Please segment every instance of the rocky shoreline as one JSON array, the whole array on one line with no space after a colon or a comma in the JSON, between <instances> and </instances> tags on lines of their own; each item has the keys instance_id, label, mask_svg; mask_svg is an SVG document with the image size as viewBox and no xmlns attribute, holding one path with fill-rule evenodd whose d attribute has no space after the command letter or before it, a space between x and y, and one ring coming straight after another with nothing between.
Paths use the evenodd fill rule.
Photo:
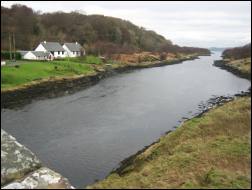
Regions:
<instances>
[{"instance_id":1,"label":"rocky shoreline","mask_svg":"<svg viewBox=\"0 0 252 190\"><path fill-rule=\"evenodd\" d=\"M249 73L242 72L242 71L236 68L229 65L229 63L228 65L226 61L222 60L215 60L213 65L220 68L228 71L242 78L244 78L250 80L251 80L251 74Z\"/></svg>"},{"instance_id":2,"label":"rocky shoreline","mask_svg":"<svg viewBox=\"0 0 252 190\"><path fill-rule=\"evenodd\" d=\"M83 75L71 77L66 78L52 79L47 80L33 83L34 84L23 86L25 87L15 89L7 90L1 90L1 108L10 108L10 109L23 106L30 103L34 100L44 99L57 97L75 93L76 92L87 88L97 83L101 80L108 77L112 76L118 73L121 73L138 69L157 67L182 63L184 61L197 59L199 56L190 57L169 61L149 62L132 65L125 65L114 68L110 65L105 66L104 69L100 70L97 69L95 73L90 75Z\"/></svg>"}]
</instances>

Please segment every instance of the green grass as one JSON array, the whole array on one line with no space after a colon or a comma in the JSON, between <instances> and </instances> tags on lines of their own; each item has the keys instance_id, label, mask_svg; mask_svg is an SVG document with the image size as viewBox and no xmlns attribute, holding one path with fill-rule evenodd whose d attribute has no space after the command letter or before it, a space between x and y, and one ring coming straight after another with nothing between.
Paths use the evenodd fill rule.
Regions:
<instances>
[{"instance_id":1,"label":"green grass","mask_svg":"<svg viewBox=\"0 0 252 190\"><path fill-rule=\"evenodd\" d=\"M65 58L60 61L69 61L78 63L91 64L95 64L99 65L102 64L102 60L99 57L91 55L87 55L89 56L79 57L77 57Z\"/></svg>"},{"instance_id":2,"label":"green grass","mask_svg":"<svg viewBox=\"0 0 252 190\"><path fill-rule=\"evenodd\" d=\"M7 66L1 67L1 90L11 89L14 88L18 88L24 85L29 84L32 82L55 77L73 76L74 75L87 74L94 71L94 69L104 69L105 64L104 64L102 59L98 57L91 55L87 55L89 56L70 58L65 58L60 60L48 61L20 60L15 62L11 61L7 61ZM121 67L125 66L125 64L119 61L107 60L106 63L110 65L114 68ZM19 67L13 67L12 64L19 64Z\"/></svg>"},{"instance_id":3,"label":"green grass","mask_svg":"<svg viewBox=\"0 0 252 190\"><path fill-rule=\"evenodd\" d=\"M119 173L114 172L105 179L86 188L153 188L250 188L251 186L251 127L251 98L246 97L237 99L212 110L205 114L200 118L195 118L187 121L174 131L160 138L159 142L153 145L133 159L131 163Z\"/></svg>"},{"instance_id":4,"label":"green grass","mask_svg":"<svg viewBox=\"0 0 252 190\"><path fill-rule=\"evenodd\" d=\"M1 67L1 90L4 89L16 87L29 83L33 81L36 81L47 78L69 76L92 73L90 72L94 71L90 65L78 63L73 61L61 60L50 61L52 62L42 61L22 61L23 64L20 64L18 68L10 66L7 66Z\"/></svg>"},{"instance_id":5,"label":"green grass","mask_svg":"<svg viewBox=\"0 0 252 190\"><path fill-rule=\"evenodd\" d=\"M90 55L91 56L86 56L85 58L85 62L88 64L101 64L102 62L100 58L98 57L97 57Z\"/></svg>"}]
</instances>

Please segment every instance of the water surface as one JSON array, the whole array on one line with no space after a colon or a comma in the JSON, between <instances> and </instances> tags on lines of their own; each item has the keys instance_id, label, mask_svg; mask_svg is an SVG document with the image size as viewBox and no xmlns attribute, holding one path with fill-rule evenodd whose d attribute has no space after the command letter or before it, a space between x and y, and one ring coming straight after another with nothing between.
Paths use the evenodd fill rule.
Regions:
<instances>
[{"instance_id":1,"label":"water surface","mask_svg":"<svg viewBox=\"0 0 252 190\"><path fill-rule=\"evenodd\" d=\"M209 56L203 56L196 60L186 61L181 64L138 70L128 73L120 74L103 80L94 86L74 94L58 98L36 101L18 110L1 110L1 127L17 138L17 140L32 150L42 161L45 165L67 177L74 186L82 187L106 176L110 171L118 166L119 162L129 156L158 139L161 135L177 126L182 117L191 117L198 112L198 105L214 96L231 95L249 89L250 81L239 78L228 72L213 66L213 60L220 59L220 52Z\"/></svg>"}]
</instances>

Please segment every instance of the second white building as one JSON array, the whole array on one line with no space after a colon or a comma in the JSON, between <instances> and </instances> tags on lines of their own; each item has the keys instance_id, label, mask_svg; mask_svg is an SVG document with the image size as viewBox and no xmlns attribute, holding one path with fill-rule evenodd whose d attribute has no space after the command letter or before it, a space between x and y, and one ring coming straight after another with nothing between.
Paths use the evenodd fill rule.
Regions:
<instances>
[{"instance_id":1,"label":"second white building","mask_svg":"<svg viewBox=\"0 0 252 190\"><path fill-rule=\"evenodd\" d=\"M85 55L85 51L83 50L82 49L81 45L77 42L73 43L65 43L63 44L63 48L64 48L67 54L67 56L72 57L76 57L80 56Z\"/></svg>"}]
</instances>

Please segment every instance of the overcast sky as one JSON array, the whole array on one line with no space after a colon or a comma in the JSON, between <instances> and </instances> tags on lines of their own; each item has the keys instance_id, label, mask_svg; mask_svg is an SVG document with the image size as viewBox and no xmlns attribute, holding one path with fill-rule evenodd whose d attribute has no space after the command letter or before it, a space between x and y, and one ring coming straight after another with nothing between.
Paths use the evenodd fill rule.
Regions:
<instances>
[{"instance_id":1,"label":"overcast sky","mask_svg":"<svg viewBox=\"0 0 252 190\"><path fill-rule=\"evenodd\" d=\"M147 28L145 29L153 30L171 40L176 44L184 46L215 47L230 47L243 45L251 41L251 1L238 1L208 2L204 1L200 2L196 1L184 2L161 1L145 2L116 1L118 2L110 1L70 1L66 2L62 1L39 2L31 1L1 1L1 5L7 7L17 3L26 5L32 8L36 11L49 12L59 11L70 12L76 10L81 10L88 15L93 14L100 14L117 17L130 21L135 24Z\"/></svg>"}]
</instances>

